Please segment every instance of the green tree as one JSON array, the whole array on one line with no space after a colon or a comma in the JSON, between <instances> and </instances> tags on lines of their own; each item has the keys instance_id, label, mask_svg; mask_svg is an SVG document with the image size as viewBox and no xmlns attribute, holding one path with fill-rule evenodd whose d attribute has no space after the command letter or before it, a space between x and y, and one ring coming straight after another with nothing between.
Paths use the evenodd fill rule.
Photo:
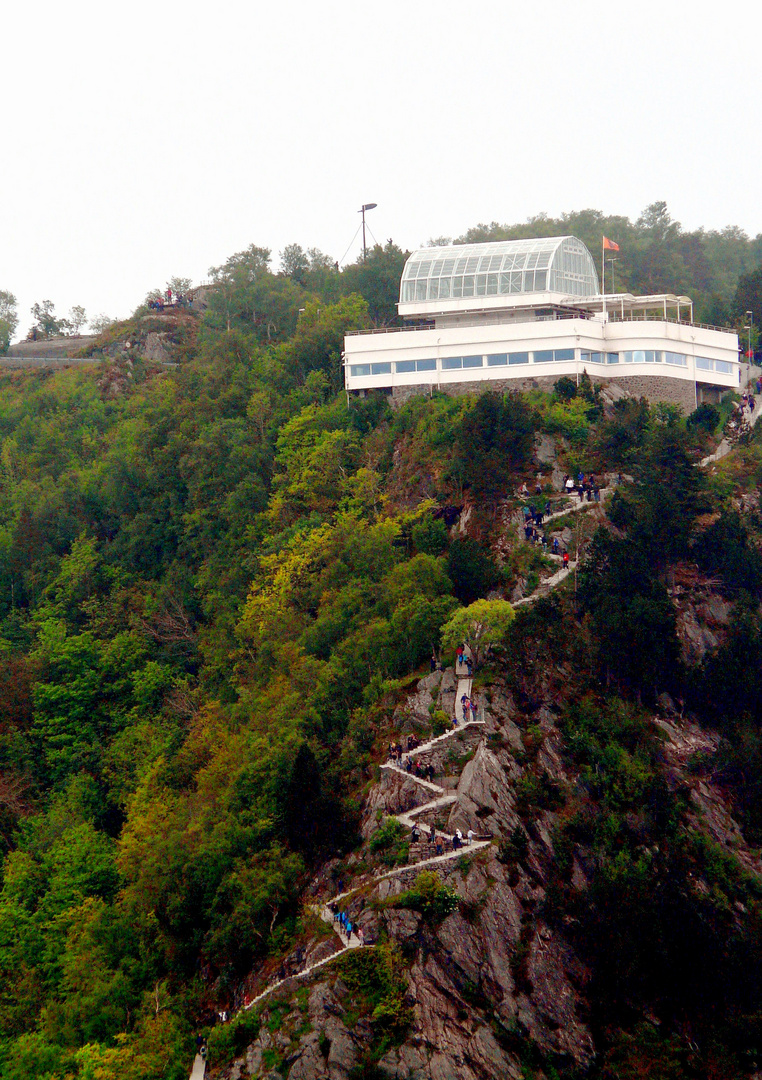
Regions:
<instances>
[{"instance_id":1,"label":"green tree","mask_svg":"<svg viewBox=\"0 0 762 1080\"><path fill-rule=\"evenodd\" d=\"M0 354L7 353L10 343L16 332L18 325L17 299L10 291L0 290Z\"/></svg>"},{"instance_id":2,"label":"green tree","mask_svg":"<svg viewBox=\"0 0 762 1080\"><path fill-rule=\"evenodd\" d=\"M467 536L454 540L450 545L447 558L447 573L453 584L453 592L462 603L467 604L484 595L497 584L500 576L498 568L487 549L477 541Z\"/></svg>"},{"instance_id":3,"label":"green tree","mask_svg":"<svg viewBox=\"0 0 762 1080\"><path fill-rule=\"evenodd\" d=\"M752 339L753 345L758 335L758 329L762 322L762 265L739 278L732 303L733 313L736 319L746 321L746 312L751 310L753 318L754 332Z\"/></svg>"},{"instance_id":4,"label":"green tree","mask_svg":"<svg viewBox=\"0 0 762 1080\"><path fill-rule=\"evenodd\" d=\"M706 507L706 479L703 471L697 468L698 450L694 439L687 431L678 417L670 412L665 415L665 422L659 423L657 409L657 421L650 431L644 447L633 464L635 483L617 492L611 504L609 515L615 524L628 528L629 534L650 556L657 567L663 570L668 560L686 554L696 515Z\"/></svg>"},{"instance_id":5,"label":"green tree","mask_svg":"<svg viewBox=\"0 0 762 1080\"><path fill-rule=\"evenodd\" d=\"M74 336L80 336L82 328L87 323L87 316L84 307L76 305L71 308L67 322Z\"/></svg>"},{"instance_id":6,"label":"green tree","mask_svg":"<svg viewBox=\"0 0 762 1080\"><path fill-rule=\"evenodd\" d=\"M292 279L297 284L304 286L307 280L307 275L310 269L310 258L299 244L293 243L287 245L280 254L281 264L281 272Z\"/></svg>"},{"instance_id":7,"label":"green tree","mask_svg":"<svg viewBox=\"0 0 762 1080\"><path fill-rule=\"evenodd\" d=\"M487 651L494 646L503 644L506 640L515 616L514 609L509 602L501 600L478 600L464 608L458 609L442 627L442 644L444 649L455 649L459 643L465 642L470 649L476 666L480 665Z\"/></svg>"},{"instance_id":8,"label":"green tree","mask_svg":"<svg viewBox=\"0 0 762 1080\"><path fill-rule=\"evenodd\" d=\"M665 588L654 575L649 558L640 546L629 540L621 540L600 529L595 536L579 577L579 594L583 608L591 617L598 665L608 684L614 682L640 696L643 690L653 694L660 685L672 685L678 676L678 649L675 612Z\"/></svg>"},{"instance_id":9,"label":"green tree","mask_svg":"<svg viewBox=\"0 0 762 1080\"><path fill-rule=\"evenodd\" d=\"M68 322L64 319L58 319L55 315L55 304L49 300L45 300L40 303L36 303L32 306L31 311L35 321L31 331L41 338L48 338L58 336L68 328Z\"/></svg>"},{"instance_id":10,"label":"green tree","mask_svg":"<svg viewBox=\"0 0 762 1080\"><path fill-rule=\"evenodd\" d=\"M465 475L465 483L481 496L502 497L514 473L527 464L532 451L535 419L531 410L519 396L486 392L479 395L461 417L456 436L456 456Z\"/></svg>"},{"instance_id":11,"label":"green tree","mask_svg":"<svg viewBox=\"0 0 762 1080\"><path fill-rule=\"evenodd\" d=\"M365 261L360 257L357 262L345 268L341 274L342 291L346 294L356 293L363 297L367 303L371 321L376 328L399 323L397 308L402 271L409 252L404 252L390 239L385 246L376 245L368 251Z\"/></svg>"}]
</instances>

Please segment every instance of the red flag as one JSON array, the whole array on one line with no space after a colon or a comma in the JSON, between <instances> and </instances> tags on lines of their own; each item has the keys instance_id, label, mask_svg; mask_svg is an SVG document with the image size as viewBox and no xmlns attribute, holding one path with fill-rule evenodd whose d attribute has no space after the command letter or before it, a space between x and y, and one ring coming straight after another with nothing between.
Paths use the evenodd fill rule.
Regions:
<instances>
[{"instance_id":1,"label":"red flag","mask_svg":"<svg viewBox=\"0 0 762 1080\"><path fill-rule=\"evenodd\" d=\"M618 244L610 240L604 236L603 239L603 249L618 252L620 251Z\"/></svg>"}]
</instances>

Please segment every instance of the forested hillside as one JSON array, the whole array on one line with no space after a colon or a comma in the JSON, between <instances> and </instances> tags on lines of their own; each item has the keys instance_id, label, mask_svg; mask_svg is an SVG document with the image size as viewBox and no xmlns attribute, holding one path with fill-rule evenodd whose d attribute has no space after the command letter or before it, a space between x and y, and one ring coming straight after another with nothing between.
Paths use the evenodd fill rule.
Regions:
<instances>
[{"instance_id":1,"label":"forested hillside","mask_svg":"<svg viewBox=\"0 0 762 1080\"><path fill-rule=\"evenodd\" d=\"M207 314L156 315L143 308L98 341L105 360L95 368L0 376L0 704L0 1076L118 1080L187 1077L199 1030L209 1037L210 1068L230 1075L319 1076L749 1077L761 1067L762 869L762 693L760 589L762 443L749 430L719 467L697 465L715 447L731 403L683 418L671 407L610 398L586 382L528 395L417 398L395 413L383 397L347 402L340 383L343 334L392 320L403 254L390 243L341 275L320 254L290 250L288 273L271 274L266 251L252 247L220 267ZM357 885L352 917L367 929L367 949L336 962L331 981L353 1049L344 1066L333 1063L325 1019L307 986L214 1027L219 1009L232 1013L297 956L331 936L304 898L328 898L374 871L404 864L411 845L392 819L405 800L380 770L391 740L447 732L453 719L444 694L458 629L471 638L477 667L473 691L486 727L456 755L436 760L439 780L462 784L464 823L491 841L474 856L395 891ZM561 565L520 528L522 483L560 509L563 474L596 475L608 498L547 525L577 568L552 591L546 584ZM720 280L720 253L705 298L732 307L739 274L756 266L756 240L704 238L734 246L737 267ZM516 617L495 624L478 651L472 606L492 617L513 600ZM146 335L162 335L176 367L144 359ZM671 290L705 293L687 257ZM463 1033L434 1069L431 1046ZM432 652L446 670L429 683ZM644 246L650 224L632 226Z\"/></svg>"}]
</instances>

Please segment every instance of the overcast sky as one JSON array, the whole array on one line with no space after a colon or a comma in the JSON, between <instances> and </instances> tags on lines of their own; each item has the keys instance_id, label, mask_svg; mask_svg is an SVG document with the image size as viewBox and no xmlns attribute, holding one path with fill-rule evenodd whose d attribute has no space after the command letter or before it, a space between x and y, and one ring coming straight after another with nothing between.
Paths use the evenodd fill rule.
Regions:
<instances>
[{"instance_id":1,"label":"overcast sky","mask_svg":"<svg viewBox=\"0 0 762 1080\"><path fill-rule=\"evenodd\" d=\"M3 6L2 26L3 163L0 172L0 286L17 294L24 333L33 301L51 298L59 315L81 303L90 315L124 316L173 274L203 280L209 268L252 243L272 248L274 269L283 246L293 241L351 262L360 253L358 208L364 201L379 203L367 218L375 238L413 248L439 235L456 235L480 221L516 222L543 211L552 214L591 207L636 218L646 205L661 198L685 228L740 226L752 235L762 232L759 35L762 18L757 4L641 0L639 4L528 2L393 0L371 4L346 0L308 4L185 0L181 3L26 2Z\"/></svg>"}]
</instances>

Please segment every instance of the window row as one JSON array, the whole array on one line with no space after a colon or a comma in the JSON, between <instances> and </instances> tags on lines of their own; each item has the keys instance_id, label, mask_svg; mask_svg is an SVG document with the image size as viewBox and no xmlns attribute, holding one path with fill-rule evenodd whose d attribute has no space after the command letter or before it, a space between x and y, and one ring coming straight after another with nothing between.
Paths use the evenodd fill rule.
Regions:
<instances>
[{"instance_id":1,"label":"window row","mask_svg":"<svg viewBox=\"0 0 762 1080\"><path fill-rule=\"evenodd\" d=\"M572 348L530 352L524 351L483 355L471 355L455 357L445 357L441 359L440 366L442 371L488 367L510 366L530 363L530 356L537 363L574 360L576 351ZM394 363L394 371L399 374L417 372L433 371L437 369L437 360L432 359L398 361ZM351 377L392 374L392 362L377 362L350 366Z\"/></svg>"},{"instance_id":2,"label":"window row","mask_svg":"<svg viewBox=\"0 0 762 1080\"><path fill-rule=\"evenodd\" d=\"M529 292L544 291L549 287L547 270L504 273L495 273L436 278L427 278L403 282L401 300L405 302L483 296L509 295Z\"/></svg>"},{"instance_id":3,"label":"window row","mask_svg":"<svg viewBox=\"0 0 762 1080\"><path fill-rule=\"evenodd\" d=\"M534 364L551 362L574 361L576 351L572 348L565 349L522 351L482 355L471 355L442 358L439 365L443 371L528 364L531 360ZM582 364L619 364L621 359L625 364L638 363L663 363L679 367L688 367L689 359L686 355L668 351L650 350L638 350L619 352L603 352L580 350L580 360ZM377 362L365 364L352 364L349 369L351 377L362 377L391 374L393 369L399 374L436 371L438 366L435 357L426 359L391 362ZM731 375L734 366L729 362L696 356L696 369L714 371Z\"/></svg>"},{"instance_id":4,"label":"window row","mask_svg":"<svg viewBox=\"0 0 762 1080\"><path fill-rule=\"evenodd\" d=\"M700 357L696 357L696 368L703 370L714 370L721 373L730 374L733 372L733 364L729 362L720 360L714 360L710 358Z\"/></svg>"}]
</instances>

